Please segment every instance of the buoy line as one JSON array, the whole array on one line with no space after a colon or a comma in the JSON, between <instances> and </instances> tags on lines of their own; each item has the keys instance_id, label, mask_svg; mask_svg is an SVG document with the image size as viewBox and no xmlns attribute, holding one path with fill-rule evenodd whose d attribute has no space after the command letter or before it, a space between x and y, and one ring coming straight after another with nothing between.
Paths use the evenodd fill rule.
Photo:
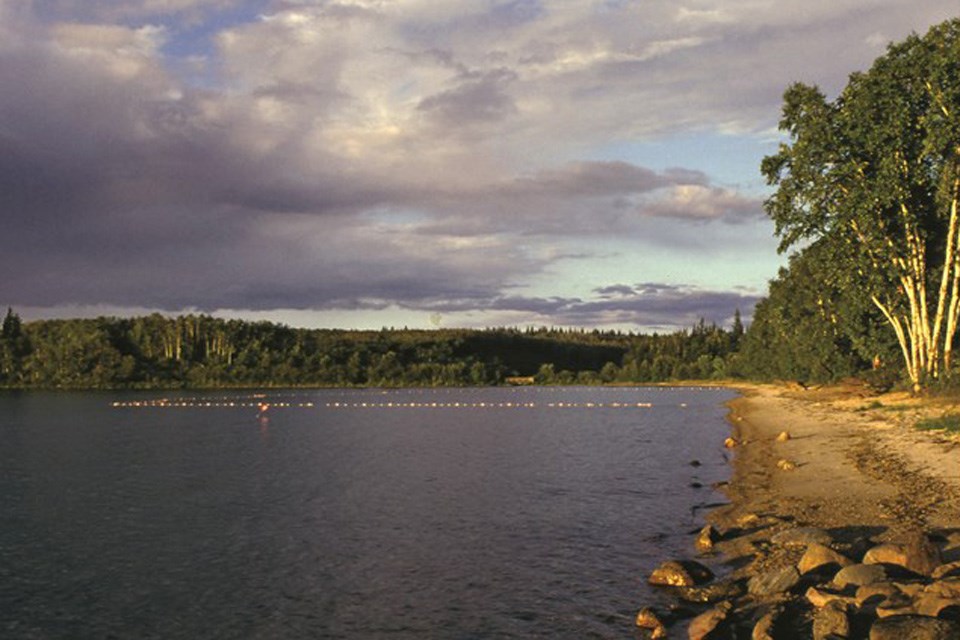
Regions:
<instances>
[{"instance_id":1,"label":"buoy line","mask_svg":"<svg viewBox=\"0 0 960 640\"><path fill-rule=\"evenodd\" d=\"M266 402L275 407L298 408L311 408L315 406L323 406L331 408L368 408L372 407L389 408L421 408L428 407L447 408L532 407L545 406L549 408L617 408L634 407L647 408L655 404L650 402L607 402L597 401L545 402L542 396L557 391L556 387L534 387L500 388L499 393L508 393L514 396L538 396L537 401L526 400L483 402L428 401L427 397L447 396L468 391L473 388L458 388L348 389L323 392L328 397L343 398L340 402L332 401L321 404L307 400L295 401L299 398L316 397L313 393L299 391L257 392L247 394L194 396L135 401L118 401L111 403L113 407L122 408L149 407L258 407ZM623 391L627 387L606 388L600 387L597 395L602 395L607 391ZM635 387L647 391L664 391L659 387ZM404 399L390 403L389 398L399 396ZM686 407L686 403L679 403L680 407ZM690 387L698 391L702 387Z\"/></svg>"},{"instance_id":2,"label":"buoy line","mask_svg":"<svg viewBox=\"0 0 960 640\"><path fill-rule=\"evenodd\" d=\"M129 401L125 402L119 401L112 402L111 406L115 408L247 408L251 407L263 410L264 406L271 408L312 408L316 405L311 402L298 403L280 402L264 402L200 401L160 399L162 400L136 401Z\"/></svg>"},{"instance_id":3,"label":"buoy line","mask_svg":"<svg viewBox=\"0 0 960 640\"><path fill-rule=\"evenodd\" d=\"M553 402L547 403L525 402L330 402L319 406L331 409L515 409L530 408L567 409L595 409L602 408L625 409L650 408L655 405L648 402L627 403L619 402L608 403L596 402ZM311 402L298 403L282 402L267 402L203 401L160 399L143 401L115 401L110 404L114 408L257 408L263 411L265 406L272 408L314 408L318 406Z\"/></svg>"},{"instance_id":4,"label":"buoy line","mask_svg":"<svg viewBox=\"0 0 960 640\"><path fill-rule=\"evenodd\" d=\"M572 409L617 408L627 409L632 408L653 408L653 403L644 402L636 403L563 402L538 403L532 402L332 402L323 405L328 408L340 409L369 408L381 409L406 408L448 408L461 409L514 408L568 408Z\"/></svg>"}]
</instances>

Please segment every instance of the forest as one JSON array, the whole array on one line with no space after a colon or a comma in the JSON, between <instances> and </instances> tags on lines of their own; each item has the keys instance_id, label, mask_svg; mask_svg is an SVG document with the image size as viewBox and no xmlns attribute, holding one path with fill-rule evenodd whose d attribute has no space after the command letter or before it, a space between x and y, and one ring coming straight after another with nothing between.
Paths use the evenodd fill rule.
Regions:
<instances>
[{"instance_id":1,"label":"forest","mask_svg":"<svg viewBox=\"0 0 960 640\"><path fill-rule=\"evenodd\" d=\"M206 315L189 315L172 318L156 314L142 317L23 321L9 308L0 331L0 386L14 388L148 388L423 386L499 385L512 382L554 384L640 383L729 377L744 330L738 316L730 330L700 322L691 329L663 335L576 330L499 328L483 330L454 329L361 331L298 329L275 323L217 319Z\"/></svg>"},{"instance_id":2,"label":"forest","mask_svg":"<svg viewBox=\"0 0 960 640\"><path fill-rule=\"evenodd\" d=\"M847 84L832 101L818 87L796 82L785 90L780 125L784 141L760 166L771 192L764 205L787 260L744 326L738 309L730 329L704 323L673 333L648 335L599 330L530 328L353 331L299 329L271 323L219 319L204 315L23 321L8 309L0 336L0 386L16 388L119 388L273 386L401 386L492 385L519 382L545 384L610 384L741 378L819 383L857 375L880 389L903 384L916 391L956 384L958 365L954 357L960 326L960 18L890 45L868 70L851 74Z\"/></svg>"}]
</instances>

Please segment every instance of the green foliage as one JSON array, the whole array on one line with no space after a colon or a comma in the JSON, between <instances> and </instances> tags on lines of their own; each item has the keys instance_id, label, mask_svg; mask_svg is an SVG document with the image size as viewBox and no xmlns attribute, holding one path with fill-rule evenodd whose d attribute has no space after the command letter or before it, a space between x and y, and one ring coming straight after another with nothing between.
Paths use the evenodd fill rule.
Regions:
<instances>
[{"instance_id":1,"label":"green foliage","mask_svg":"<svg viewBox=\"0 0 960 640\"><path fill-rule=\"evenodd\" d=\"M762 171L776 191L764 204L781 240L780 251L797 250L789 268L772 286L769 299L757 310L744 355L747 363L762 375L828 380L860 366L856 359L891 360L889 345L895 339L899 358L914 386L951 372L951 356L960 315L960 226L956 210L960 194L960 19L934 26L924 37L913 36L889 48L866 73L854 73L842 93L832 102L816 87L795 83L785 92L781 127L790 140L762 162ZM889 338L882 338L876 328L884 326Z\"/></svg>"},{"instance_id":2,"label":"green foliage","mask_svg":"<svg viewBox=\"0 0 960 640\"><path fill-rule=\"evenodd\" d=\"M21 321L18 315L14 313L9 307L0 329L0 385L14 385L22 382L22 362L24 357L30 350L29 338L24 334Z\"/></svg>"},{"instance_id":3,"label":"green foliage","mask_svg":"<svg viewBox=\"0 0 960 640\"><path fill-rule=\"evenodd\" d=\"M944 431L948 433L960 433L960 415L945 415L941 417L925 419L918 421L915 425L917 429L927 431Z\"/></svg>"},{"instance_id":4,"label":"green foliage","mask_svg":"<svg viewBox=\"0 0 960 640\"><path fill-rule=\"evenodd\" d=\"M788 268L782 269L777 279L771 282L768 297L756 305L753 322L744 337L741 348L741 368L748 377L760 379L788 379L809 383L833 381L848 376L859 375L870 369L875 358L881 362L897 362L896 344L891 335L881 330L884 323L879 311L862 298L838 285L832 274L835 256L825 250L829 245L814 243L803 252L792 256Z\"/></svg>"},{"instance_id":5,"label":"green foliage","mask_svg":"<svg viewBox=\"0 0 960 640\"><path fill-rule=\"evenodd\" d=\"M39 388L136 388L270 386L478 386L503 384L507 377L533 377L541 384L592 384L630 382L656 382L677 379L713 379L727 376L738 333L701 323L689 331L650 336L597 331L537 329L351 331L295 329L278 324L219 319L197 314L168 319L158 314L142 317L36 321L22 324L11 310L0 338L0 386Z\"/></svg>"},{"instance_id":6,"label":"green foliage","mask_svg":"<svg viewBox=\"0 0 960 640\"><path fill-rule=\"evenodd\" d=\"M733 330L726 330L715 325L706 325L702 320L691 329L665 335L639 336L635 339L623 359L623 364L615 380L621 382L641 383L677 380L716 380L738 376L738 372L733 365L736 359L736 349L740 336L736 323L736 315ZM612 373L608 367L607 376Z\"/></svg>"},{"instance_id":7,"label":"green foliage","mask_svg":"<svg viewBox=\"0 0 960 640\"><path fill-rule=\"evenodd\" d=\"M862 372L861 377L863 380L872 391L879 393L885 393L891 390L903 381L903 373L901 369L890 366L881 366Z\"/></svg>"}]
</instances>

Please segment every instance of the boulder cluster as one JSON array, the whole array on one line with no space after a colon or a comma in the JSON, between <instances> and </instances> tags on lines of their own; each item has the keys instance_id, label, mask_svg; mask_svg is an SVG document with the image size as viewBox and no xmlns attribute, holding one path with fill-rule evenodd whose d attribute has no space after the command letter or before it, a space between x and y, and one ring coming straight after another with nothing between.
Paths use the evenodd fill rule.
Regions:
<instances>
[{"instance_id":1,"label":"boulder cluster","mask_svg":"<svg viewBox=\"0 0 960 640\"><path fill-rule=\"evenodd\" d=\"M960 532L909 532L888 541L875 542L872 537L882 533L875 528L854 527L832 530L800 526L772 517L747 516L740 521L746 524L722 532L709 525L697 534L694 543L700 554L712 553L719 544L728 556L742 554L727 560L728 574L718 578L705 564L688 559L666 561L653 571L648 581L674 593L677 603L661 611L646 606L638 613L636 623L645 638L687 637L691 640L729 639L774 640L798 639L931 640L960 640Z\"/></svg>"}]
</instances>

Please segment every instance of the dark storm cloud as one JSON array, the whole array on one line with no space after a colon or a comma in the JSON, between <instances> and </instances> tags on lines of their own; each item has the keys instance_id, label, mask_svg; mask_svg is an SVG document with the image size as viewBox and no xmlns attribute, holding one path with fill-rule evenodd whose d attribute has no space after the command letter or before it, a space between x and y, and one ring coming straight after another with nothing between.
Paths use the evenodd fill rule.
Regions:
<instances>
[{"instance_id":1,"label":"dark storm cloud","mask_svg":"<svg viewBox=\"0 0 960 640\"><path fill-rule=\"evenodd\" d=\"M14 294L26 305L86 304L93 299L105 304L138 306L171 310L192 307L207 311L218 309L360 309L383 308L392 304L421 305L436 300L460 299L481 303L498 295L502 277L495 269L477 273L467 266L456 266L434 256L397 254L386 245L379 253L375 242L358 242L347 234L328 228L328 237L307 249L293 237L265 242L258 233L218 232L215 225L200 241L192 237L198 227L187 225L182 235L159 239L156 248L145 244L139 252L131 252L117 236L80 238L75 249L45 252L47 256L29 260L27 268L20 268L15 260L28 260L27 252L4 251L3 300ZM485 280L492 273L493 281Z\"/></svg>"},{"instance_id":2,"label":"dark storm cloud","mask_svg":"<svg viewBox=\"0 0 960 640\"><path fill-rule=\"evenodd\" d=\"M49 47L28 44L1 54L0 85L17 89L0 93L0 209L3 213L3 231L0 235L0 297L23 304L46 305L101 302L177 309L186 306L242 305L245 286L236 284L257 275L249 271L259 255L284 248L263 238L258 212L267 209L324 211L377 201L376 193L347 197L347 189L330 180L327 189L315 179L305 186L290 183L284 153L253 154L237 145L231 119L203 116L205 96L183 94L162 72L140 57L118 62L143 67L133 80L112 74L109 64L118 60L72 57Z\"/></svg>"},{"instance_id":3,"label":"dark storm cloud","mask_svg":"<svg viewBox=\"0 0 960 640\"><path fill-rule=\"evenodd\" d=\"M519 25L532 22L543 15L546 10L541 0L509 0L505 2L494 3L487 14L479 20L487 28L495 31L514 28Z\"/></svg>"},{"instance_id":4,"label":"dark storm cloud","mask_svg":"<svg viewBox=\"0 0 960 640\"><path fill-rule=\"evenodd\" d=\"M551 316L582 303L579 298L547 297L546 298L513 296L495 298L488 308L500 311L531 312L543 316Z\"/></svg>"}]
</instances>

